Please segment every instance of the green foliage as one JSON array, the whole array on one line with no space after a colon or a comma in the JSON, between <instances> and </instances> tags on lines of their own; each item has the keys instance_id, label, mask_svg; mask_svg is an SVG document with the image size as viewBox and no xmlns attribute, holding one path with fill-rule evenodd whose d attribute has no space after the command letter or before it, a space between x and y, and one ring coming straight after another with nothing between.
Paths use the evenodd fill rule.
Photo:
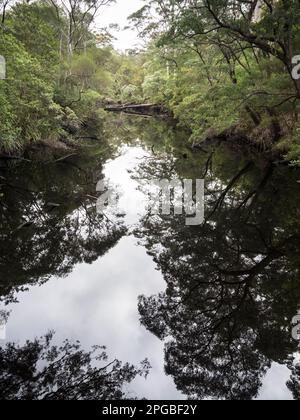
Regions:
<instances>
[{"instance_id":1,"label":"green foliage","mask_svg":"<svg viewBox=\"0 0 300 420\"><path fill-rule=\"evenodd\" d=\"M102 128L103 114L98 109L107 98L130 100L141 100L142 68L138 73L136 57L117 54L108 43L109 35L96 34L89 29L93 21L92 12L104 5L102 1L89 2L84 0L77 0L72 3L72 10L68 10L63 4L44 0L38 0L31 3L17 2L3 15L3 24L0 28L0 55L4 56L7 63L7 79L0 81L0 152L10 153L18 151L21 153L30 143L38 141L55 142L59 140L67 141L80 130L92 127L95 132Z\"/></svg>"},{"instance_id":2,"label":"green foliage","mask_svg":"<svg viewBox=\"0 0 300 420\"><path fill-rule=\"evenodd\" d=\"M163 104L170 108L182 126L192 129L191 141L197 143L216 133L233 130L246 135L261 147L289 151L288 157L299 162L299 135L297 129L299 114L300 82L291 79L292 56L298 54L300 19L299 3L294 1L265 3L260 16L254 14L254 1L238 1L230 0L206 1L148 0L144 7L130 17L143 36L150 38L148 49L144 52L131 51L126 54L119 54L110 46L111 36L107 33L96 33L91 31L92 15L86 11L100 7L101 3L97 0L91 4L84 0L73 1L71 10L56 1L37 0L30 4L18 2L7 12L0 34L0 54L7 58L8 79L0 83L1 124L0 133L1 149L7 151L24 148L30 141L66 138L80 128L93 125L101 127L102 116L98 110L102 103L112 102L137 103L146 101Z\"/></svg>"},{"instance_id":3,"label":"green foliage","mask_svg":"<svg viewBox=\"0 0 300 420\"><path fill-rule=\"evenodd\" d=\"M290 149L287 155L287 159L293 162L291 163L296 166L300 166L300 125L299 121L295 128L294 135L290 141L291 144L289 148Z\"/></svg>"},{"instance_id":4,"label":"green foliage","mask_svg":"<svg viewBox=\"0 0 300 420\"><path fill-rule=\"evenodd\" d=\"M142 57L128 56L123 55L119 57L119 65L117 69L115 74L114 95L116 98L121 100L125 102L140 102L143 98L142 85L144 78L142 63Z\"/></svg>"},{"instance_id":5,"label":"green foliage","mask_svg":"<svg viewBox=\"0 0 300 420\"><path fill-rule=\"evenodd\" d=\"M1 45L0 54L6 57L7 67L7 79L2 81L0 87L0 98L1 114L1 148L8 151L22 147L23 143L27 141L36 140L46 137L51 137L58 131L55 122L58 115L62 110L52 101L54 86L44 79L42 67L38 60L30 55L25 49L23 44L10 34L0 34Z\"/></svg>"},{"instance_id":6,"label":"green foliage","mask_svg":"<svg viewBox=\"0 0 300 420\"><path fill-rule=\"evenodd\" d=\"M7 24L17 40L23 44L28 53L39 60L43 65L44 70L51 72L56 68L59 58L59 41L57 23L54 9L45 2L35 2L30 5L23 3L17 3L9 15L7 20Z\"/></svg>"},{"instance_id":7,"label":"green foliage","mask_svg":"<svg viewBox=\"0 0 300 420\"><path fill-rule=\"evenodd\" d=\"M292 1L262 2L262 11L260 17L255 14L256 1L217 0L201 0L184 2L171 0L148 0L147 5L131 16L132 22L142 33L153 39L146 54L145 75L143 86L144 96L153 101L163 102L173 110L175 116L183 126L187 126L193 130L192 141L199 142L212 133L220 133L225 130L234 128L248 135L250 140L264 144L276 144L281 137L288 139L289 147L296 153L299 136L296 132L296 123L299 111L300 84L291 77L293 55L299 54L299 45L300 11L298 2ZM156 13L148 13L152 9Z\"/></svg>"}]
</instances>

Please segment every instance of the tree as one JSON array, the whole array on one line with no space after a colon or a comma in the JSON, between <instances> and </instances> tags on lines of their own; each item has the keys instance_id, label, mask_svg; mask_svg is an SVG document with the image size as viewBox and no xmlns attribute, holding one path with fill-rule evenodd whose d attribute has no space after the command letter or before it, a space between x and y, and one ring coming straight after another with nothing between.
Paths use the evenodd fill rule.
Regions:
<instances>
[{"instance_id":1,"label":"tree","mask_svg":"<svg viewBox=\"0 0 300 420\"><path fill-rule=\"evenodd\" d=\"M149 0L145 6L131 16L132 22L140 32L142 37L151 39L146 53L147 61L145 67L145 88L150 101L159 100L171 109L181 125L189 127L192 132L190 142L196 144L218 135L234 140L243 137L250 144L258 147L262 152L274 149L284 154L290 149L289 159L299 159L298 139L299 83L293 76L293 56L298 54L300 14L298 1L241 1L227 0L213 1L201 0L197 1ZM159 90L155 86L155 81L159 81Z\"/></svg>"},{"instance_id":2,"label":"tree","mask_svg":"<svg viewBox=\"0 0 300 420\"><path fill-rule=\"evenodd\" d=\"M300 364L296 364L295 366L291 366L292 375L291 375L290 379L287 384L288 388L292 393L295 400L300 400Z\"/></svg>"},{"instance_id":3,"label":"tree","mask_svg":"<svg viewBox=\"0 0 300 420\"><path fill-rule=\"evenodd\" d=\"M101 167L106 155L100 146L94 150L96 156L82 151L81 156L60 160L50 155L48 157L48 163L22 165L5 172L5 179L1 181L0 208L0 301L8 302L14 301L16 292L23 290L30 285L38 285L43 283L53 276L64 277L70 273L77 264L84 263L90 264L100 257L106 254L122 237L127 232L120 218L113 222L96 212L96 185L101 176ZM106 153L112 153L110 147L106 145ZM45 149L42 153L45 159Z\"/></svg>"},{"instance_id":4,"label":"tree","mask_svg":"<svg viewBox=\"0 0 300 420\"><path fill-rule=\"evenodd\" d=\"M96 346L89 352L83 350L79 342L73 343L66 339L60 346L52 345L53 331L44 336L33 341L28 341L22 347L14 343L8 343L4 348L0 348L0 399L5 400L121 400L127 398L123 389L124 385L133 381L136 376L142 376L147 377L150 367L149 363L146 358L138 368L128 363L124 364L116 359L107 363L108 357L104 347Z\"/></svg>"},{"instance_id":5,"label":"tree","mask_svg":"<svg viewBox=\"0 0 300 420\"><path fill-rule=\"evenodd\" d=\"M253 48L277 59L282 62L294 83L298 100L300 96L300 83L292 78L292 57L297 54L298 34L297 29L300 23L299 5L297 0L261 2L255 0L250 1L222 0L215 1L210 0L188 1L184 2L169 0L155 0L149 1L148 5L132 16L133 20L139 25L152 6L158 11L161 23L154 26L156 32L158 28L166 29L166 39L177 40L184 39L191 40L196 39L200 42L215 44L229 61L234 62L243 51ZM153 29L153 25L148 20L148 31Z\"/></svg>"},{"instance_id":6,"label":"tree","mask_svg":"<svg viewBox=\"0 0 300 420\"><path fill-rule=\"evenodd\" d=\"M91 35L89 29L97 14L102 8L114 2L116 0L69 0L65 1L55 0L46 0L48 3L53 5L57 15L58 22L60 22L61 38L61 44L65 40L67 44L67 52L71 57L76 50L86 48L85 43L91 39ZM66 29L62 23L66 18Z\"/></svg>"},{"instance_id":7,"label":"tree","mask_svg":"<svg viewBox=\"0 0 300 420\"><path fill-rule=\"evenodd\" d=\"M91 124L94 138L94 127L99 127L103 119L103 113L99 112L99 104L103 99L112 95L113 90L115 65L119 58L108 41L109 34L101 35L94 30L95 17L101 8L112 3L114 0L70 0L70 2L52 0L37 0L33 2L14 1L10 2L2 1L0 10L3 16L0 31L0 55L6 59L7 67L7 76L0 86L0 102L1 112L0 121L0 153L22 153L31 143L41 141L54 144L64 141L74 140L74 133L79 137L87 137Z\"/></svg>"},{"instance_id":8,"label":"tree","mask_svg":"<svg viewBox=\"0 0 300 420\"><path fill-rule=\"evenodd\" d=\"M0 11L2 16L1 19L0 23L0 27L4 25L5 24L6 14L9 7L13 2L13 0L0 0Z\"/></svg>"},{"instance_id":9,"label":"tree","mask_svg":"<svg viewBox=\"0 0 300 420\"><path fill-rule=\"evenodd\" d=\"M190 228L185 226L184 217L145 216L142 227L136 233L163 274L166 284L166 291L153 296L140 296L138 305L142 324L150 331L165 342L165 371L174 378L177 388L190 398L251 399L258 395L263 379L272 362L289 364L297 347L291 336L291 320L297 311L300 298L298 277L299 263L299 224L297 220L297 204L299 197L296 180L287 179L271 165L266 167L262 173L248 161L240 161L238 169L235 154L229 154L225 147L220 147L211 154L202 152L198 158L180 159L160 165L155 164L156 170L161 170L158 178L192 178L202 170L206 178L206 221L202 226ZM153 174L153 162L149 161L141 169L140 177L147 180L147 174ZM292 206L288 217L285 210L286 205Z\"/></svg>"}]
</instances>

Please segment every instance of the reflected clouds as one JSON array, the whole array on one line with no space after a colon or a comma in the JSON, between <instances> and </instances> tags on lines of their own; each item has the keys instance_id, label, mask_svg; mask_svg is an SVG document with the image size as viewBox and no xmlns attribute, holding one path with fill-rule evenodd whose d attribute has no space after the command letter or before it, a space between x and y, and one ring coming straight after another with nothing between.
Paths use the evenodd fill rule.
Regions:
<instances>
[{"instance_id":1,"label":"reflected clouds","mask_svg":"<svg viewBox=\"0 0 300 420\"><path fill-rule=\"evenodd\" d=\"M17 340L22 343L28 338L32 339L44 333L46 328L56 330L54 340L58 342L66 337L75 340L79 339L84 347L88 349L96 343L105 343L108 348L110 357L125 360L131 363L137 363L143 358L148 357L152 368L146 382L143 378L137 378L128 390L131 394L152 399L179 399L183 398L176 389L171 378L164 375L163 368L163 344L140 325L137 307L137 296L142 293L156 293L165 287L161 274L155 270L154 264L143 248L137 246L134 238L128 237L121 240L117 246L107 255L91 265L82 264L76 267L71 275L66 279L53 278L41 287L31 287L28 293L20 294L19 303L11 306L12 313L9 319L7 327L7 340Z\"/></svg>"},{"instance_id":2,"label":"reflected clouds","mask_svg":"<svg viewBox=\"0 0 300 420\"><path fill-rule=\"evenodd\" d=\"M96 344L107 345L109 358L121 360L137 365L143 358L148 358L152 368L147 380L139 376L125 388L131 397L154 399L184 399L188 396L206 398L229 398L290 399L292 395L286 384L292 374L289 364L298 348L289 334L289 320L295 314L300 298L298 283L300 226L298 210L300 201L297 174L292 171L281 176L288 168L279 169L262 162L260 169L249 162L249 156L239 158L228 149L213 145L208 154L188 151L182 145L182 134L159 122L126 119L125 128L118 122L107 135L111 145L115 139L124 144L106 155L94 161L93 151L82 161L71 160L62 166L37 168L33 171L21 167L11 171L11 184L17 184L24 189L16 196L9 186L5 191L5 205L1 209L2 227L0 264L2 296L14 294L19 303L11 302L6 309L12 312L7 322L7 341L16 341L22 344L51 330L56 331L53 341L59 343L66 338L80 341L85 352ZM144 197L139 179L178 177L192 180L201 177L206 173L207 221L203 226L188 229L179 217L151 217L141 210ZM96 183L104 178L120 187L120 207L127 214L110 221L95 212ZM17 229L28 212L35 217L30 227ZM300 375L299 370L293 370L293 393ZM11 231L17 232L6 245ZM286 218L286 206L291 213ZM19 287L29 288L23 293Z\"/></svg>"}]
</instances>

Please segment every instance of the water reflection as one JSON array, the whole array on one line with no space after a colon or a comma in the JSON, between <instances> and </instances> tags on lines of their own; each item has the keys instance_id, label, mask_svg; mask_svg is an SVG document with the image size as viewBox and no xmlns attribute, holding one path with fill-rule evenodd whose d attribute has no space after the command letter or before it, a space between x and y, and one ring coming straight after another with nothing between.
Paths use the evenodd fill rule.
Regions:
<instances>
[{"instance_id":1,"label":"water reflection","mask_svg":"<svg viewBox=\"0 0 300 420\"><path fill-rule=\"evenodd\" d=\"M114 146L98 150L94 147L89 148L79 157L73 157L50 165L22 166L2 171L0 213L0 296L11 311L7 326L7 341L33 339L51 329L56 330L55 346L66 337L81 341L85 352L96 343L107 343L112 357L134 365L147 356L152 366L147 382L139 378L135 379L128 388L128 395L158 399L200 398L241 399L266 398L299 398L299 368L297 364L298 343L291 336L291 321L299 309L300 297L299 266L299 235L300 173L287 167L272 165L262 160L255 165L252 156L215 144L197 152L186 149L184 135L163 123L149 120L122 120L118 117L106 126L107 144ZM138 203L143 200L143 186L138 179L165 178L202 179L206 179L206 221L202 226L186 227L185 216L155 216L137 211ZM120 206L127 211L125 217L107 218L95 212L96 182L104 177L119 185L123 193Z\"/></svg>"},{"instance_id":2,"label":"water reflection","mask_svg":"<svg viewBox=\"0 0 300 420\"><path fill-rule=\"evenodd\" d=\"M112 224L104 217L95 212L95 198L96 182L101 177L102 158L95 158L91 153L80 159L72 157L55 163L29 164L19 165L15 168L2 168L3 172L1 193L0 232L0 299L8 302L14 299L14 293L31 284L41 284L46 281L52 276L65 277L70 273L75 265L84 262L91 264L116 244L126 231L120 220Z\"/></svg>"},{"instance_id":3,"label":"water reflection","mask_svg":"<svg viewBox=\"0 0 300 420\"><path fill-rule=\"evenodd\" d=\"M185 226L181 217L164 217L154 218L149 215L143 219L143 228L136 232L162 272L167 285L167 291L151 296L139 296L139 309L142 324L161 339L168 339L165 345L165 369L174 379L178 389L191 398L250 399L258 397L262 382L272 362L289 365L298 346L291 336L291 320L297 312L300 300L299 273L299 226L298 219L300 194L298 181L300 173L267 165L263 169L254 167L248 156L244 161L233 155L229 160L227 150L219 146L210 154L203 153L198 162L198 171L206 174L206 221L202 226L191 228ZM182 177L187 177L193 171L179 161L174 168ZM148 165L141 169L148 172Z\"/></svg>"},{"instance_id":4,"label":"water reflection","mask_svg":"<svg viewBox=\"0 0 300 420\"><path fill-rule=\"evenodd\" d=\"M53 331L41 338L26 342L25 346L20 346L14 343L10 343L4 348L0 348L0 394L2 399L9 400L19 399L24 400L120 400L128 398L124 391L124 385L133 381L136 376L148 376L150 366L147 360L142 361L140 367L136 367L128 363L124 364L118 360L108 361L108 356L104 347L96 346L89 352L83 351L79 342L73 343L66 339L60 346L52 345Z\"/></svg>"}]
</instances>

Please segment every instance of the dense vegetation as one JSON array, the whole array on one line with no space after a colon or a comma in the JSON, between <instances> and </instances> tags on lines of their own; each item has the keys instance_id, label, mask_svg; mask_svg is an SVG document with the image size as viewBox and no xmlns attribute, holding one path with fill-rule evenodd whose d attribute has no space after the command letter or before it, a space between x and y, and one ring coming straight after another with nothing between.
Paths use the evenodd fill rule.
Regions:
<instances>
[{"instance_id":1,"label":"dense vegetation","mask_svg":"<svg viewBox=\"0 0 300 420\"><path fill-rule=\"evenodd\" d=\"M8 343L5 348L0 348L0 364L1 368L0 379L0 394L2 399L9 400L121 400L130 398L124 391L124 385L130 383L138 376L148 377L150 366L146 358L139 368L128 363L123 363L116 359L109 362L105 347L96 346L89 352L84 351L79 342L73 343L66 339L60 346L51 344L55 333L51 332L44 336L33 341L27 341L25 345L21 347L15 343Z\"/></svg>"},{"instance_id":2,"label":"dense vegetation","mask_svg":"<svg viewBox=\"0 0 300 420\"><path fill-rule=\"evenodd\" d=\"M296 66L296 56L300 54L300 12L299 1L287 0L254 1L228 0L149 0L145 6L131 17L134 24L140 31L142 36L152 40L146 55L144 89L145 95L156 101L162 101L168 105L182 124L191 128L193 132L192 141L197 143L206 138L222 133L222 137L246 138L260 150L276 150L283 154L289 152L289 158L299 160L299 120L300 76Z\"/></svg>"},{"instance_id":3,"label":"dense vegetation","mask_svg":"<svg viewBox=\"0 0 300 420\"><path fill-rule=\"evenodd\" d=\"M84 136L80 130L92 127L94 131L101 126L103 115L99 105L109 99L123 96L123 86L134 79L134 57L118 54L111 46L111 36L107 29L93 30L95 15L111 0L73 0L64 4L55 0L43 0L31 2L11 2L7 0L1 0L0 55L6 58L7 70L6 80L0 80L0 146L2 151L15 152L35 141L44 141L56 144L58 139L68 143L76 137Z\"/></svg>"},{"instance_id":4,"label":"dense vegetation","mask_svg":"<svg viewBox=\"0 0 300 420\"><path fill-rule=\"evenodd\" d=\"M80 132L84 128L99 129L103 115L101 105L110 101L162 103L171 109L180 124L192 130L191 142L195 144L215 136L247 141L261 151L269 151L284 155L296 163L300 162L299 122L300 76L295 59L300 53L300 14L299 1L293 0L237 0L145 0L145 6L129 18L149 45L145 50L117 53L111 45L112 37L107 28L95 31L95 18L102 8L110 5L114 0L70 0L65 3L58 0L42 0L30 2L1 0L0 54L7 59L7 79L0 82L1 124L0 128L1 148L7 152L19 149L33 141L70 140L70 135L80 138L86 136Z\"/></svg>"},{"instance_id":5,"label":"dense vegetation","mask_svg":"<svg viewBox=\"0 0 300 420\"><path fill-rule=\"evenodd\" d=\"M300 2L290 0L144 0L145 6L129 18L147 44L147 48L120 53L113 48L110 28L96 29L96 16L105 7L113 6L114 0L0 0L0 56L5 57L7 65L6 79L0 80L0 326L7 323L11 313L5 309L33 286L41 286L51 279L59 283L79 265L92 264L115 248L121 239L132 234L146 250L166 282L165 292L139 295L138 308L142 325L164 343L165 372L172 377L177 389L191 399L252 399L259 396L267 373L274 364L286 366L291 372L287 386L295 399L300 399L299 343L291 336L292 322L299 308L300 233L299 214L300 202L299 171L278 163L278 156L300 166L299 115L300 83L300 34ZM10 342L0 349L0 397L7 399L123 399L129 397L123 388L138 376L147 376L150 366L146 358L138 367L115 359L109 363L105 348L95 346L90 352L68 339L59 345L50 331L46 336L20 344ZM145 214L132 230L118 211L113 217L96 212L97 182L105 178L105 167L120 145L132 144L136 139L140 140L145 155L135 169L128 170L132 179L141 180L138 190L142 192L148 179L186 179L205 178L205 222L200 226L186 227L183 214L174 216ZM106 118L104 106L119 103L159 103L172 112L179 127L191 130L174 130L174 125L153 119ZM242 141L254 147L264 158L231 146ZM78 153L75 149L57 158L55 149L76 148L82 141L86 147ZM46 155L43 147L31 147L42 143L50 148ZM231 140L228 145L217 141L205 142L214 139ZM10 158L19 160L15 166L6 163ZM20 158L25 151L28 159Z\"/></svg>"}]
</instances>

